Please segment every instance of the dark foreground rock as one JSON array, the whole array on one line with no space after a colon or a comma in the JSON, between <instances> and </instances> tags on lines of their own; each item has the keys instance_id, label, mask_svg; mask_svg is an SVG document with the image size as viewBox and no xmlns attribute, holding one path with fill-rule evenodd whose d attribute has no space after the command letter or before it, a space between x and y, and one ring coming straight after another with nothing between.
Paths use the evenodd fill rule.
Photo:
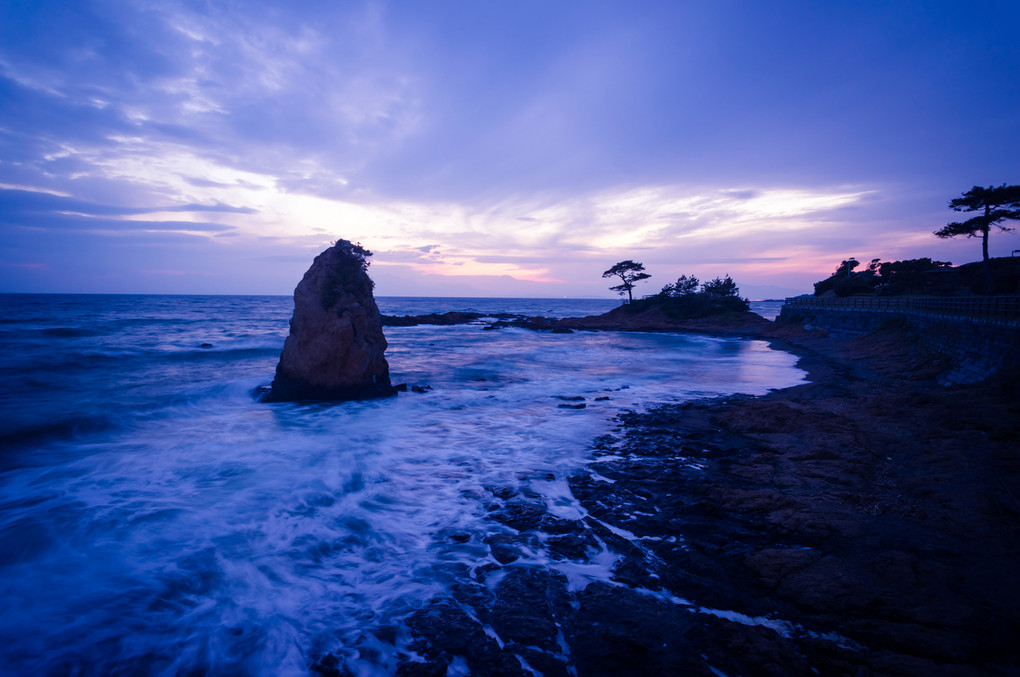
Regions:
<instances>
[{"instance_id":1,"label":"dark foreground rock","mask_svg":"<svg viewBox=\"0 0 1020 677\"><path fill-rule=\"evenodd\" d=\"M977 386L939 387L933 377L946 366L936 357L911 351L909 336L895 330L853 340L826 338L779 328L773 338L800 355L814 382L761 397L737 396L664 407L645 414L624 414L618 432L595 441L592 469L568 479L572 492L588 512L582 520L565 520L550 515L539 497L493 487L489 518L508 530L486 541L492 556L464 571L459 584L408 620L418 659L404 661L398 674L443 674L458 661L475 675L971 675L1020 675L1020 502L1020 399L1014 373ZM572 586L560 571L574 563L589 565L609 553L614 559L610 579Z\"/></svg>"},{"instance_id":2,"label":"dark foreground rock","mask_svg":"<svg viewBox=\"0 0 1020 677\"><path fill-rule=\"evenodd\" d=\"M380 314L372 292L373 284L367 273L369 252L358 245L341 240L316 257L294 292L295 309L273 383L262 399L266 401L334 401L368 399L391 396L396 393L390 382L388 364L383 354L387 346L382 330Z\"/></svg>"},{"instance_id":3,"label":"dark foreground rock","mask_svg":"<svg viewBox=\"0 0 1020 677\"><path fill-rule=\"evenodd\" d=\"M941 387L935 378L947 366L941 358L912 349L916 343L901 327L856 339L837 339L772 325L760 335L799 355L813 382L760 397L735 396L662 407L647 413L622 415L615 433L594 440L589 468L565 480L583 509L573 520L557 516L528 482L558 479L549 475L486 488L482 499L492 529L485 535L458 532L436 535L473 552L446 569L447 590L407 617L394 671L399 675L620 675L967 676L1020 674L1020 501L1020 390L1016 372L977 385ZM322 675L353 675L333 656L325 656L315 668Z\"/></svg>"},{"instance_id":4,"label":"dark foreground rock","mask_svg":"<svg viewBox=\"0 0 1020 677\"><path fill-rule=\"evenodd\" d=\"M1020 464L1015 452L1020 441L1020 410L1015 374L973 387L940 388L933 378L945 366L939 359L911 351L910 335L894 330L851 341L805 338L795 339L816 382L761 398L746 398L667 409L627 421L629 434L620 444L634 457L599 467L616 484L594 487L584 500L596 516L607 513L599 505L626 506L628 492L651 491L663 512L681 517L685 548L672 550L652 546L666 564L663 583L713 605L773 613L823 635L835 633L846 641L825 644L775 639L793 646L824 674L943 674L1014 674L1020 667L1020 653L1012 639L1020 630L1016 566L1020 552ZM634 529L658 529L646 519L638 519ZM690 462L673 463L677 451Z\"/></svg>"}]
</instances>

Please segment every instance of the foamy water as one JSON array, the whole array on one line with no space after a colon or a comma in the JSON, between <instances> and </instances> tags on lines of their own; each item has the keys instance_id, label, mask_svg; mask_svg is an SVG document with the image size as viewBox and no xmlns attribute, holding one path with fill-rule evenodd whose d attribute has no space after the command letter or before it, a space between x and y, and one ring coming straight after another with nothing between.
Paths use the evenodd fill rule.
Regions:
<instances>
[{"instance_id":1,"label":"foamy water","mask_svg":"<svg viewBox=\"0 0 1020 677\"><path fill-rule=\"evenodd\" d=\"M0 396L3 450L0 470L0 674L209 674L306 675L313 658L333 652L360 675L390 674L408 640L401 621L470 569L493 560L483 538L508 528L485 518L494 487L516 489L544 501L552 513L572 519L584 513L567 486L567 477L587 463L591 440L609 431L621 409L732 392L756 394L802 382L793 357L755 341L661 334L611 333L546 334L514 329L482 331L480 326L386 328L393 381L432 385L433 391L373 402L326 405L262 404L251 400L250 389L271 380L290 314L290 299L270 297L5 297L1 367L10 375ZM587 564L550 561L539 548L524 558L562 569L575 587L607 577L614 558L607 551ZM403 302L409 313L476 309L436 299ZM586 314L592 302L559 302L555 315ZM586 409L561 409L562 397L585 397Z\"/></svg>"}]
</instances>

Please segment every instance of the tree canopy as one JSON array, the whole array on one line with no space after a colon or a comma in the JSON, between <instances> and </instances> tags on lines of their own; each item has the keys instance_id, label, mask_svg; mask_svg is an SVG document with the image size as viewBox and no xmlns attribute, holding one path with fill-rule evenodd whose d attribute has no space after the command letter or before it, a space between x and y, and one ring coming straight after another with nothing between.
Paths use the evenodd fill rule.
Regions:
<instances>
[{"instance_id":1,"label":"tree canopy","mask_svg":"<svg viewBox=\"0 0 1020 677\"><path fill-rule=\"evenodd\" d=\"M663 287L660 294L666 296L673 297L688 296L697 293L700 285L700 282L696 276L681 275L675 284L668 284Z\"/></svg>"},{"instance_id":2,"label":"tree canopy","mask_svg":"<svg viewBox=\"0 0 1020 677\"><path fill-rule=\"evenodd\" d=\"M644 266L642 263L626 260L617 263L607 270L602 273L602 278L619 277L622 283L611 287L609 289L623 295L625 292L628 296L628 301L633 302L632 290L636 282L650 278L650 274L644 273Z\"/></svg>"},{"instance_id":3,"label":"tree canopy","mask_svg":"<svg viewBox=\"0 0 1020 677\"><path fill-rule=\"evenodd\" d=\"M345 239L338 239L324 252L320 256L329 256L333 263L326 269L328 277L323 287L322 302L323 310L331 307L335 302L339 293L356 293L365 284L370 292L374 287L374 283L367 274L367 270L371 263L369 258L374 254L359 243L353 243Z\"/></svg>"},{"instance_id":4,"label":"tree canopy","mask_svg":"<svg viewBox=\"0 0 1020 677\"><path fill-rule=\"evenodd\" d=\"M345 239L339 239L332 244L333 248L340 252L347 258L357 262L363 270L366 270L372 262L368 260L373 254L373 252L363 247L360 242L353 243Z\"/></svg>"},{"instance_id":5,"label":"tree canopy","mask_svg":"<svg viewBox=\"0 0 1020 677\"><path fill-rule=\"evenodd\" d=\"M716 277L716 278L702 285L702 292L711 296L722 297L739 297L739 289L734 281L733 281L728 274L723 278Z\"/></svg>"},{"instance_id":6,"label":"tree canopy","mask_svg":"<svg viewBox=\"0 0 1020 677\"><path fill-rule=\"evenodd\" d=\"M829 277L814 284L815 295L819 296L830 291L841 297L859 295L891 295L906 294L947 293L946 289L961 283L956 278L948 279L943 273L950 269L951 263L923 258L890 262L883 262L879 259L872 259L867 268L859 272L853 272L861 265L854 257L843 261Z\"/></svg>"},{"instance_id":7,"label":"tree canopy","mask_svg":"<svg viewBox=\"0 0 1020 677\"><path fill-rule=\"evenodd\" d=\"M1003 231L1010 231L1014 229L1001 225L1003 221L1020 220L1020 185L1005 185L986 187L976 186L950 201L949 208L955 211L965 213L980 212L965 221L953 222L934 232L937 237L945 239L962 235L968 237L982 237L982 252L986 281L986 292L990 293L992 286L991 272L988 263L989 258L988 245L989 232L993 226Z\"/></svg>"},{"instance_id":8,"label":"tree canopy","mask_svg":"<svg viewBox=\"0 0 1020 677\"><path fill-rule=\"evenodd\" d=\"M603 278L619 277L622 284L609 288L622 294L627 293L630 300L629 308L636 313L652 308L659 309L669 316L679 319L694 319L722 313L749 311L749 302L739 296L739 288L729 275L701 283L696 276L680 275L676 282L666 284L658 294L634 301L631 293L635 283L651 276L644 272L643 264L628 260L617 263L603 274Z\"/></svg>"},{"instance_id":9,"label":"tree canopy","mask_svg":"<svg viewBox=\"0 0 1020 677\"><path fill-rule=\"evenodd\" d=\"M702 284L695 276L680 275L675 284L666 284L658 295L639 304L648 303L662 309L668 315L683 319L698 318L726 312L743 312L749 309L748 301L740 297L738 287L729 275L722 278L718 277Z\"/></svg>"}]
</instances>

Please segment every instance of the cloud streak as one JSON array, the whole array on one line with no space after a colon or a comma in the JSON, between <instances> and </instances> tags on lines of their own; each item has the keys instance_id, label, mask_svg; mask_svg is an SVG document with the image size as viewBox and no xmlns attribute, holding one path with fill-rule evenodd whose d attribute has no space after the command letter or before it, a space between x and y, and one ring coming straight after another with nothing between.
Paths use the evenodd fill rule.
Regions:
<instances>
[{"instance_id":1,"label":"cloud streak","mask_svg":"<svg viewBox=\"0 0 1020 677\"><path fill-rule=\"evenodd\" d=\"M202 288L175 275L157 276L136 271L192 271L207 291L287 292L315 252L340 236L376 249L378 291L391 294L608 295L597 273L621 258L642 258L658 280L688 271L705 277L730 271L745 288L807 290L813 278L847 256L975 258L961 242L934 242L929 233L947 220L945 202L971 185L1016 182L1020 91L1008 87L1020 65L1010 28L1020 19L1020 8L995 3L983 7L728 3L698 6L680 3L494 3L299 2L212 6L171 1L150 6L124 1L73 3L45 0L0 8L0 261L0 290L113 290L111 281L162 292ZM1000 237L999 254L1017 246ZM71 250L91 255L87 266Z\"/></svg>"}]
</instances>

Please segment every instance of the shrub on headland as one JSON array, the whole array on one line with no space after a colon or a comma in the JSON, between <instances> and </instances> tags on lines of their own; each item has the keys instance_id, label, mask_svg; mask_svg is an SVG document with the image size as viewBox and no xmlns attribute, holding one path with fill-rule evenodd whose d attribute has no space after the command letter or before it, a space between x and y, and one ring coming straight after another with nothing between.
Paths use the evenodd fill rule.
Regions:
<instances>
[{"instance_id":1,"label":"shrub on headland","mask_svg":"<svg viewBox=\"0 0 1020 677\"><path fill-rule=\"evenodd\" d=\"M739 296L739 289L729 275L703 283L693 276L681 275L675 284L666 284L658 294L634 302L630 305L634 311L642 311L653 307L658 308L671 317L678 319L695 319L723 313L749 311L749 302Z\"/></svg>"},{"instance_id":2,"label":"shrub on headland","mask_svg":"<svg viewBox=\"0 0 1020 677\"><path fill-rule=\"evenodd\" d=\"M924 295L947 296L985 292L987 283L981 261L954 267L951 263L924 258L889 262L873 259L866 269L858 271L860 264L856 259L852 258L842 262L829 277L814 284L814 296L822 295L842 297L868 295L888 296L903 295ZM989 260L989 269L992 273L992 293L1007 294L1020 292L1020 258L1009 257Z\"/></svg>"}]
</instances>

